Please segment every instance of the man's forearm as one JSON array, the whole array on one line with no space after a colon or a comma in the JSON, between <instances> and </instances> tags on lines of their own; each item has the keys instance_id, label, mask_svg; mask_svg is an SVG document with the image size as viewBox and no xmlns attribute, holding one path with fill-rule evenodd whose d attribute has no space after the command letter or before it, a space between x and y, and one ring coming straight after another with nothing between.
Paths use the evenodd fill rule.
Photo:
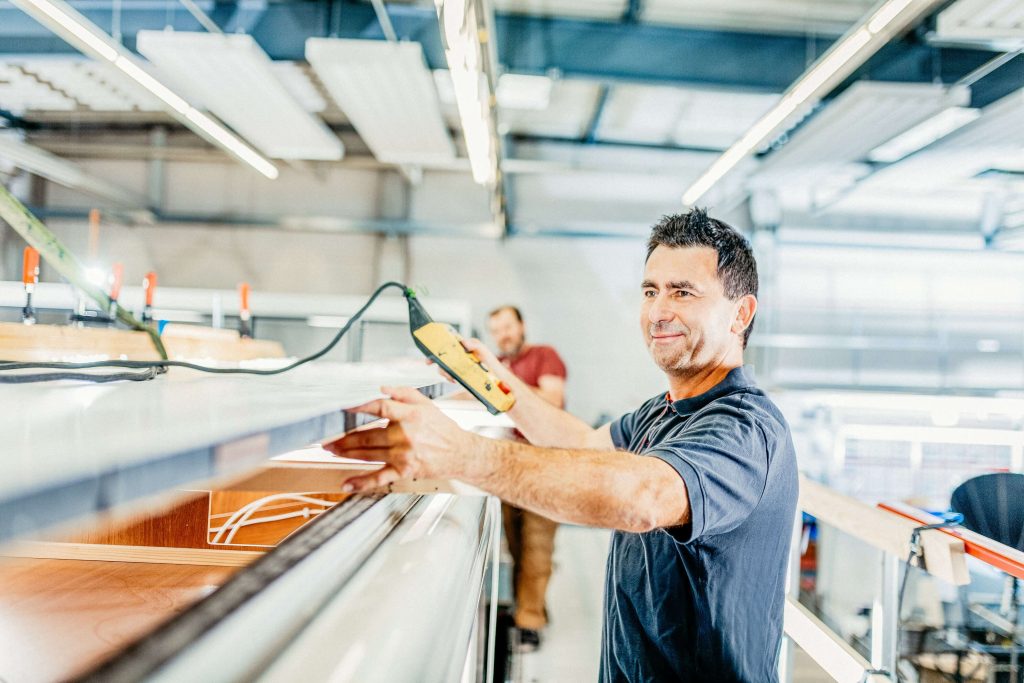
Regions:
<instances>
[{"instance_id":1,"label":"man's forearm","mask_svg":"<svg viewBox=\"0 0 1024 683\"><path fill-rule=\"evenodd\" d=\"M685 486L674 470L660 460L619 451L581 450L539 448L526 444L475 437L476 442L462 472L455 476L518 507L528 509L556 521L637 532L685 523L688 519L688 501Z\"/></svg>"},{"instance_id":2,"label":"man's forearm","mask_svg":"<svg viewBox=\"0 0 1024 683\"><path fill-rule=\"evenodd\" d=\"M517 401L508 414L519 430L531 443L539 446L580 449L601 447L594 438L595 430L582 420L551 404L529 386L517 378L513 378L510 382Z\"/></svg>"}]
</instances>

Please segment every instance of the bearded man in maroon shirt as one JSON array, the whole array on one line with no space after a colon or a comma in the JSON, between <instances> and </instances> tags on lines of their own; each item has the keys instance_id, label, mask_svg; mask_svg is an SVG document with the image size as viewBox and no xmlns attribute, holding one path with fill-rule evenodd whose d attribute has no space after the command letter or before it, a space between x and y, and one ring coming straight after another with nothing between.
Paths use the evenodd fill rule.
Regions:
<instances>
[{"instance_id":1,"label":"bearded man in maroon shirt","mask_svg":"<svg viewBox=\"0 0 1024 683\"><path fill-rule=\"evenodd\" d=\"M503 514L505 531L514 562L515 624L519 632L519 650L526 652L534 650L540 645L540 631L546 624L545 596L551 573L556 523L535 513L503 504ZM520 310L513 306L501 306L490 313L488 323L489 331L499 351L499 358L518 377L549 403L564 409L565 397L566 368L558 354L551 346L526 344L524 323Z\"/></svg>"}]
</instances>

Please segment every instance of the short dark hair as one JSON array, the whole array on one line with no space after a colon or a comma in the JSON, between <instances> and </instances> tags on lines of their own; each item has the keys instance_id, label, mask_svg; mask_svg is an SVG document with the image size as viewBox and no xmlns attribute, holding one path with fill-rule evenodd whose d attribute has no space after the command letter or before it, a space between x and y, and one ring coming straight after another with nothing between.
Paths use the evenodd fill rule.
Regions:
<instances>
[{"instance_id":1,"label":"short dark hair","mask_svg":"<svg viewBox=\"0 0 1024 683\"><path fill-rule=\"evenodd\" d=\"M506 310L511 311L519 322L522 323L523 319L520 309L518 307L511 305L503 305L494 309L489 313L488 318L492 318Z\"/></svg>"},{"instance_id":2,"label":"short dark hair","mask_svg":"<svg viewBox=\"0 0 1024 683\"><path fill-rule=\"evenodd\" d=\"M717 273L727 297L734 300L749 294L756 297L758 293L758 277L756 261L748 241L736 230L724 222L708 216L706 210L695 207L688 212L663 216L661 220L653 226L647 245L647 260L658 246L677 247L709 247L715 249L718 255ZM755 322L752 319L743 336L743 346L745 349Z\"/></svg>"}]
</instances>

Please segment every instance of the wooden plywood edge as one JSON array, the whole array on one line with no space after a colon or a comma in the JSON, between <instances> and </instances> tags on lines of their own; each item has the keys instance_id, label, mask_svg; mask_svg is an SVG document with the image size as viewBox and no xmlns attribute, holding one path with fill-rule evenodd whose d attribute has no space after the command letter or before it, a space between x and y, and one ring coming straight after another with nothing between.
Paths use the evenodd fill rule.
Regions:
<instances>
[{"instance_id":1,"label":"wooden plywood edge","mask_svg":"<svg viewBox=\"0 0 1024 683\"><path fill-rule=\"evenodd\" d=\"M799 508L822 522L885 552L892 553L905 560L909 556L911 536L919 524L855 499L801 476ZM929 530L921 533L921 543L928 572L937 577L955 585L967 585L970 581L966 564L964 544L961 540L937 530Z\"/></svg>"},{"instance_id":2,"label":"wooden plywood edge","mask_svg":"<svg viewBox=\"0 0 1024 683\"><path fill-rule=\"evenodd\" d=\"M123 357L135 360L159 360L149 335L144 332L113 328L91 327L80 328L72 325L29 325L0 322L0 358L18 361L43 361L77 359L82 356L96 356ZM180 325L169 327L162 337L170 358L182 360L210 358L227 362L270 358L284 358L285 352L282 345L276 341L240 338L236 331Z\"/></svg>"},{"instance_id":3,"label":"wooden plywood edge","mask_svg":"<svg viewBox=\"0 0 1024 683\"><path fill-rule=\"evenodd\" d=\"M181 548L50 542L24 541L11 544L0 549L0 556L22 558L130 562L160 564L222 566L246 566L265 553L258 551Z\"/></svg>"}]
</instances>

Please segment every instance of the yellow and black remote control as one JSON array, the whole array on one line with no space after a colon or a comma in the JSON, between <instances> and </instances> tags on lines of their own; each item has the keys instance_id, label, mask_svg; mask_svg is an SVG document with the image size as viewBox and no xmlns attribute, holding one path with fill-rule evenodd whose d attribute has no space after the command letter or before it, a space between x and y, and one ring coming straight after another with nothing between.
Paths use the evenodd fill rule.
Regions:
<instances>
[{"instance_id":1,"label":"yellow and black remote control","mask_svg":"<svg viewBox=\"0 0 1024 683\"><path fill-rule=\"evenodd\" d=\"M509 387L496 376L473 354L465 349L461 342L462 338L451 326L432 320L418 300L414 292L407 288L405 292L409 307L410 328L415 344L420 350L467 390L485 406L492 415L508 411L516 403Z\"/></svg>"}]
</instances>

